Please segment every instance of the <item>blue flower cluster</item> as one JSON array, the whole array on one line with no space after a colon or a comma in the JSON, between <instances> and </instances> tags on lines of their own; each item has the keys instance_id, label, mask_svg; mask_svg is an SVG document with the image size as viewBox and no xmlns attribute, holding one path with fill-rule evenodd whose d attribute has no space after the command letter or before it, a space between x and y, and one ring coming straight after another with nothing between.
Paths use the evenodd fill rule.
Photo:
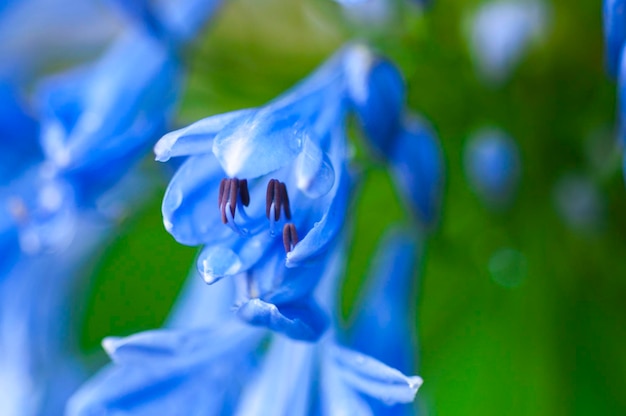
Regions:
<instances>
[{"instance_id":1,"label":"blue flower cluster","mask_svg":"<svg viewBox=\"0 0 626 416\"><path fill-rule=\"evenodd\" d=\"M11 64L2 67L0 73L0 136L3 146L0 164L0 334L0 385L3 390L0 411L4 415L61 414L68 397L85 376L79 363L75 336L69 327L73 310L69 303L77 267L102 242L115 217L107 205L108 195L116 195L119 203L133 203L132 190L126 186L125 178L135 163L168 128L181 89L182 71L177 49L182 44L163 41L134 23L117 30L116 38L101 56L93 62L82 64L61 74L42 78L27 79ZM27 6L26 2L7 5L1 12L3 19L20 18L19 8ZM20 19L13 27L21 30ZM23 94L27 90L33 90L34 94Z\"/></svg>"},{"instance_id":2,"label":"blue flower cluster","mask_svg":"<svg viewBox=\"0 0 626 416\"><path fill-rule=\"evenodd\" d=\"M162 211L165 228L180 244L204 246L197 259L197 268L213 295L199 295L197 285L183 297L168 329L138 334L127 338L108 338L103 345L114 362L73 396L68 409L70 415L113 414L238 414L243 415L330 414L413 414L412 402L422 379L403 375L412 371L414 348L408 294L414 269L417 232L435 225L441 201L442 175L441 151L431 131L418 117L405 113L405 83L395 66L365 46L356 44L344 47L298 85L266 105L209 117L163 136L155 147L157 161L185 157L163 197ZM349 203L359 179L352 165L352 147L345 128L350 116L354 116L372 155L387 162L398 189L420 226L414 232L393 230L381 245L363 304L350 332L341 330L335 299L341 285L350 224ZM379 341L371 340L379 332Z\"/></svg>"}]
</instances>

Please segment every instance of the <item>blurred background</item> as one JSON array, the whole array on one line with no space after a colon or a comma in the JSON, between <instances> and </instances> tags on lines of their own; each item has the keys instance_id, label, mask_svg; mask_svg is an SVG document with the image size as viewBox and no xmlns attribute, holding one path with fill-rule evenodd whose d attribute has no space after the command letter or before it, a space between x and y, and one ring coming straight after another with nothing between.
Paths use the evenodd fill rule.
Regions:
<instances>
[{"instance_id":1,"label":"blurred background","mask_svg":"<svg viewBox=\"0 0 626 416\"><path fill-rule=\"evenodd\" d=\"M626 301L626 196L615 130L616 87L605 71L600 1L535 1L525 36L502 33L516 22L480 35L473 25L484 2L463 0L434 0L424 9L416 2L354 1L344 6L327 0L228 0L195 45L186 51L189 67L186 91L176 122L181 126L216 113L263 104L296 83L346 41L365 40L400 66L408 87L408 106L432 124L445 155L446 181L440 225L426 238L418 272L419 292L415 300L420 344L418 373L426 380L418 395L425 415L549 415L626 414ZM159 185L148 191L145 205L119 223L117 233L85 264L89 300L77 300L74 317L81 334L81 345L94 368L106 361L99 342L108 335L125 335L161 326L193 264L197 249L178 245L162 226L160 203L169 175L148 156L142 164ZM348 318L375 246L387 225L407 217L382 164L358 152L364 181L351 214L356 223L342 299L344 316ZM485 128L495 128L507 134L517 151L518 168L505 204L492 204L472 182L467 153L473 136ZM481 56L492 41L513 35L514 57ZM92 45L86 52L98 55Z\"/></svg>"}]
</instances>

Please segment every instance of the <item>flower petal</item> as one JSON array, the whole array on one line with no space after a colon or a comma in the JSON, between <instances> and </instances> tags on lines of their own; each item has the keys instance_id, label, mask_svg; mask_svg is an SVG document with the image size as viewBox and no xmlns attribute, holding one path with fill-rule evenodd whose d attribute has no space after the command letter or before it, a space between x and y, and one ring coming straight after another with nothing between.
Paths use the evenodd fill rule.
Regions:
<instances>
[{"instance_id":1,"label":"flower petal","mask_svg":"<svg viewBox=\"0 0 626 416\"><path fill-rule=\"evenodd\" d=\"M400 134L396 141L391 158L391 166L394 180L401 193L405 196L418 219L427 227L435 225L439 212L443 190L443 164L441 152L439 145L430 131L417 119L413 117L405 122L404 130Z\"/></svg>"},{"instance_id":2,"label":"flower petal","mask_svg":"<svg viewBox=\"0 0 626 416\"><path fill-rule=\"evenodd\" d=\"M266 327L273 331L282 333L293 339L309 341L316 341L324 332L328 325L328 318L315 302L311 300L303 300L288 304L276 305L262 301L261 299L251 299L241 305L236 314L245 321L253 325Z\"/></svg>"},{"instance_id":3,"label":"flower petal","mask_svg":"<svg viewBox=\"0 0 626 416\"><path fill-rule=\"evenodd\" d=\"M377 57L365 47L361 46L353 48L346 58L346 69L350 96L358 118L371 145L383 155L387 155L402 123L402 115L405 103L405 88L402 76L396 67L390 62Z\"/></svg>"},{"instance_id":4,"label":"flower petal","mask_svg":"<svg viewBox=\"0 0 626 416\"><path fill-rule=\"evenodd\" d=\"M321 218L298 244L286 255L286 267L296 267L324 252L342 227L344 222L352 182L349 174L347 171L347 167L343 166L335 184L335 189L327 195L332 201L326 206L326 210Z\"/></svg>"},{"instance_id":5,"label":"flower petal","mask_svg":"<svg viewBox=\"0 0 626 416\"><path fill-rule=\"evenodd\" d=\"M355 321L352 326L350 347L404 372L412 371L416 345L413 335L415 324L408 318L413 316L411 287L415 271L417 241L411 232L397 227L388 231L379 244L366 281L366 287L356 309Z\"/></svg>"},{"instance_id":6,"label":"flower petal","mask_svg":"<svg viewBox=\"0 0 626 416\"><path fill-rule=\"evenodd\" d=\"M168 161L171 157L186 156L212 152L213 144L213 140L217 134L229 124L237 120L251 115L256 110L246 109L209 117L196 122L186 127L171 132L163 136L156 144L154 148L154 152L156 156L156 160L162 162Z\"/></svg>"},{"instance_id":7,"label":"flower petal","mask_svg":"<svg viewBox=\"0 0 626 416\"><path fill-rule=\"evenodd\" d=\"M217 205L220 180L223 178L224 173L211 153L189 157L178 170L170 182L163 199L162 207L163 219L166 230L181 244L192 245L197 245L213 241L218 241L231 235L232 231L221 223ZM212 210L215 214L211 215Z\"/></svg>"},{"instance_id":8,"label":"flower petal","mask_svg":"<svg viewBox=\"0 0 626 416\"><path fill-rule=\"evenodd\" d=\"M271 243L272 237L267 233L263 233L252 238L242 238L235 235L233 239L204 247L197 260L197 267L203 278L207 284L212 284L227 276L232 276L247 271L257 263L266 252Z\"/></svg>"},{"instance_id":9,"label":"flower petal","mask_svg":"<svg viewBox=\"0 0 626 416\"><path fill-rule=\"evenodd\" d=\"M407 377L399 371L389 367L379 361L359 353L337 346L332 346L331 352L336 364L341 370L341 376L351 387L360 392L377 399L387 404L406 403L413 401L418 389L422 383L422 379L417 376Z\"/></svg>"},{"instance_id":10,"label":"flower petal","mask_svg":"<svg viewBox=\"0 0 626 416\"><path fill-rule=\"evenodd\" d=\"M303 141L309 133L301 121L301 115L292 108L284 108L276 111L270 107L266 107L241 120L225 127L216 137L213 144L213 152L229 177L255 178L276 170L291 162L300 153Z\"/></svg>"}]
</instances>

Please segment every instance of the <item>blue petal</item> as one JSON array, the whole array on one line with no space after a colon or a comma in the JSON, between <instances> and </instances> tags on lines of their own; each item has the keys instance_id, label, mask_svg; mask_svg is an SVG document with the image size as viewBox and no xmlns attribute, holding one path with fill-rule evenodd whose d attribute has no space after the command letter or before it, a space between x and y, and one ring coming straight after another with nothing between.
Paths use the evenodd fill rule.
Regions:
<instances>
[{"instance_id":1,"label":"blue petal","mask_svg":"<svg viewBox=\"0 0 626 416\"><path fill-rule=\"evenodd\" d=\"M326 135L326 131L335 123L340 112L344 88L339 56L335 56L304 81L285 94L248 117L226 126L215 138L213 151L229 177L255 178L277 170L292 162L300 153L306 140L320 141Z\"/></svg>"},{"instance_id":2,"label":"blue petal","mask_svg":"<svg viewBox=\"0 0 626 416\"><path fill-rule=\"evenodd\" d=\"M256 378L248 384L241 399L235 415L240 416L260 416L307 415L310 408L311 387L314 373L313 365L316 346L309 344L297 342L281 337L274 337L260 372Z\"/></svg>"},{"instance_id":3,"label":"blue petal","mask_svg":"<svg viewBox=\"0 0 626 416\"><path fill-rule=\"evenodd\" d=\"M606 45L606 58L608 70L611 75L617 76L619 66L623 47L626 40L626 2L623 0L603 0L603 7L604 34Z\"/></svg>"},{"instance_id":4,"label":"blue petal","mask_svg":"<svg viewBox=\"0 0 626 416\"><path fill-rule=\"evenodd\" d=\"M388 155L389 151L402 123L402 117L405 101L405 88L402 76L396 67L388 61L376 57L367 49L363 46L354 48L346 58L346 67L350 96L358 118L371 145L383 155Z\"/></svg>"},{"instance_id":5,"label":"blue petal","mask_svg":"<svg viewBox=\"0 0 626 416\"><path fill-rule=\"evenodd\" d=\"M321 392L321 416L351 416L355 415L364 416L375 416L369 405L356 391L346 384L341 375L341 371L334 363L331 357L325 354L321 364L321 380L320 384Z\"/></svg>"},{"instance_id":6,"label":"blue petal","mask_svg":"<svg viewBox=\"0 0 626 416\"><path fill-rule=\"evenodd\" d=\"M291 108L286 108L276 111L264 108L236 123L227 126L216 136L213 147L213 152L229 177L255 178L276 170L293 161L301 151L302 143L310 133L304 125L300 122L301 116Z\"/></svg>"},{"instance_id":7,"label":"blue petal","mask_svg":"<svg viewBox=\"0 0 626 416\"><path fill-rule=\"evenodd\" d=\"M165 193L162 206L163 219L166 230L181 244L192 245L198 245L210 241L218 241L233 233L221 223L217 205L218 199L219 184L224 174L220 166L211 153L189 157L174 175Z\"/></svg>"},{"instance_id":8,"label":"blue petal","mask_svg":"<svg viewBox=\"0 0 626 416\"><path fill-rule=\"evenodd\" d=\"M389 405L400 403L407 403L412 402L423 380L417 376L407 377L400 372L372 358L338 346L331 346L329 352L340 370L342 379L354 389L366 395L379 400Z\"/></svg>"},{"instance_id":9,"label":"blue petal","mask_svg":"<svg viewBox=\"0 0 626 416\"><path fill-rule=\"evenodd\" d=\"M328 320L325 314L313 300L303 300L288 304L276 305L262 301L261 299L251 299L241 305L236 314L245 321L253 325L266 327L273 331L281 333L298 340L315 341L323 334L328 325Z\"/></svg>"},{"instance_id":10,"label":"blue petal","mask_svg":"<svg viewBox=\"0 0 626 416\"><path fill-rule=\"evenodd\" d=\"M242 238L234 234L232 239L212 245L208 245L204 247L197 260L197 267L206 283L211 284L227 276L232 276L247 271L257 263L266 252L271 243L272 237L267 233L262 233L261 235L250 238Z\"/></svg>"},{"instance_id":11,"label":"blue petal","mask_svg":"<svg viewBox=\"0 0 626 416\"><path fill-rule=\"evenodd\" d=\"M325 195L331 190L335 180L335 173L331 162L326 154L322 150L313 140L306 139L302 151L296 160L295 174L297 187L308 197L312 199L316 199Z\"/></svg>"},{"instance_id":12,"label":"blue petal","mask_svg":"<svg viewBox=\"0 0 626 416\"><path fill-rule=\"evenodd\" d=\"M135 33L130 33L119 40L94 66L51 79L40 88L39 99L44 110L44 118L42 122L42 143L48 157L60 168L82 178L88 178L91 182L84 187L89 190L94 187L93 181L109 182L118 178L164 128L170 117L179 92L180 69L178 64L161 45L149 38Z\"/></svg>"},{"instance_id":13,"label":"blue petal","mask_svg":"<svg viewBox=\"0 0 626 416\"><path fill-rule=\"evenodd\" d=\"M162 162L168 161L171 157L197 155L211 152L213 147L213 140L218 133L229 124L237 120L251 115L255 111L246 109L213 116L201 120L181 129L169 133L163 136L155 145L154 150L156 156L156 160Z\"/></svg>"},{"instance_id":14,"label":"blue petal","mask_svg":"<svg viewBox=\"0 0 626 416\"><path fill-rule=\"evenodd\" d=\"M391 160L393 177L398 188L408 201L418 219L426 226L432 226L436 221L441 203L443 183L443 164L441 152L439 145L430 131L415 118L410 118L405 123L404 130L397 139Z\"/></svg>"},{"instance_id":15,"label":"blue petal","mask_svg":"<svg viewBox=\"0 0 626 416\"><path fill-rule=\"evenodd\" d=\"M406 373L413 370L413 359L416 349L413 335L414 323L408 318L413 315L411 289L416 266L415 255L417 243L411 232L398 228L392 228L385 235L379 245L368 275L367 285L359 302L353 327L350 345L355 349Z\"/></svg>"},{"instance_id":16,"label":"blue petal","mask_svg":"<svg viewBox=\"0 0 626 416\"><path fill-rule=\"evenodd\" d=\"M122 339L106 340L107 348L117 365L110 366L81 388L69 402L67 410L69 415L89 415L96 414L119 415L126 414L149 415L160 414L217 415L226 405L226 392L240 382L239 376L247 374L249 367L247 361L251 352L258 344L261 335L259 331L227 321L224 326L216 331L205 330L187 331L152 331Z\"/></svg>"},{"instance_id":17,"label":"blue petal","mask_svg":"<svg viewBox=\"0 0 626 416\"><path fill-rule=\"evenodd\" d=\"M285 263L287 267L296 267L303 264L304 262L321 254L326 250L343 226L351 187L351 181L349 173L347 171L347 167L342 166L338 181L335 185L336 189L332 191L333 197L323 216L297 245L287 255Z\"/></svg>"}]
</instances>

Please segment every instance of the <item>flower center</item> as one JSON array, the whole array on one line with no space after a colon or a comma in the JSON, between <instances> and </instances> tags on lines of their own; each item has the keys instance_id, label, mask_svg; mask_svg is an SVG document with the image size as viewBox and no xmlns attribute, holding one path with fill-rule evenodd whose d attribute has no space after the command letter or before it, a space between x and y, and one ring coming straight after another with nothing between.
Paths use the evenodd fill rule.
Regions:
<instances>
[{"instance_id":1,"label":"flower center","mask_svg":"<svg viewBox=\"0 0 626 416\"><path fill-rule=\"evenodd\" d=\"M254 224L258 221L252 221L245 212L244 207L248 207L250 203L250 194L247 179L226 178L221 180L218 196L218 207L220 211L222 222L227 225L234 231L243 236L249 236L255 234L259 231L259 227ZM283 244L287 253L291 252L299 240L295 225L291 223L284 223L292 218L290 203L286 184L276 179L271 179L268 183L266 193L266 205L265 210L266 216L269 221L269 231L271 236L277 236L280 232L280 225L284 224L282 228ZM243 223L237 225L235 218L237 211Z\"/></svg>"}]
</instances>

